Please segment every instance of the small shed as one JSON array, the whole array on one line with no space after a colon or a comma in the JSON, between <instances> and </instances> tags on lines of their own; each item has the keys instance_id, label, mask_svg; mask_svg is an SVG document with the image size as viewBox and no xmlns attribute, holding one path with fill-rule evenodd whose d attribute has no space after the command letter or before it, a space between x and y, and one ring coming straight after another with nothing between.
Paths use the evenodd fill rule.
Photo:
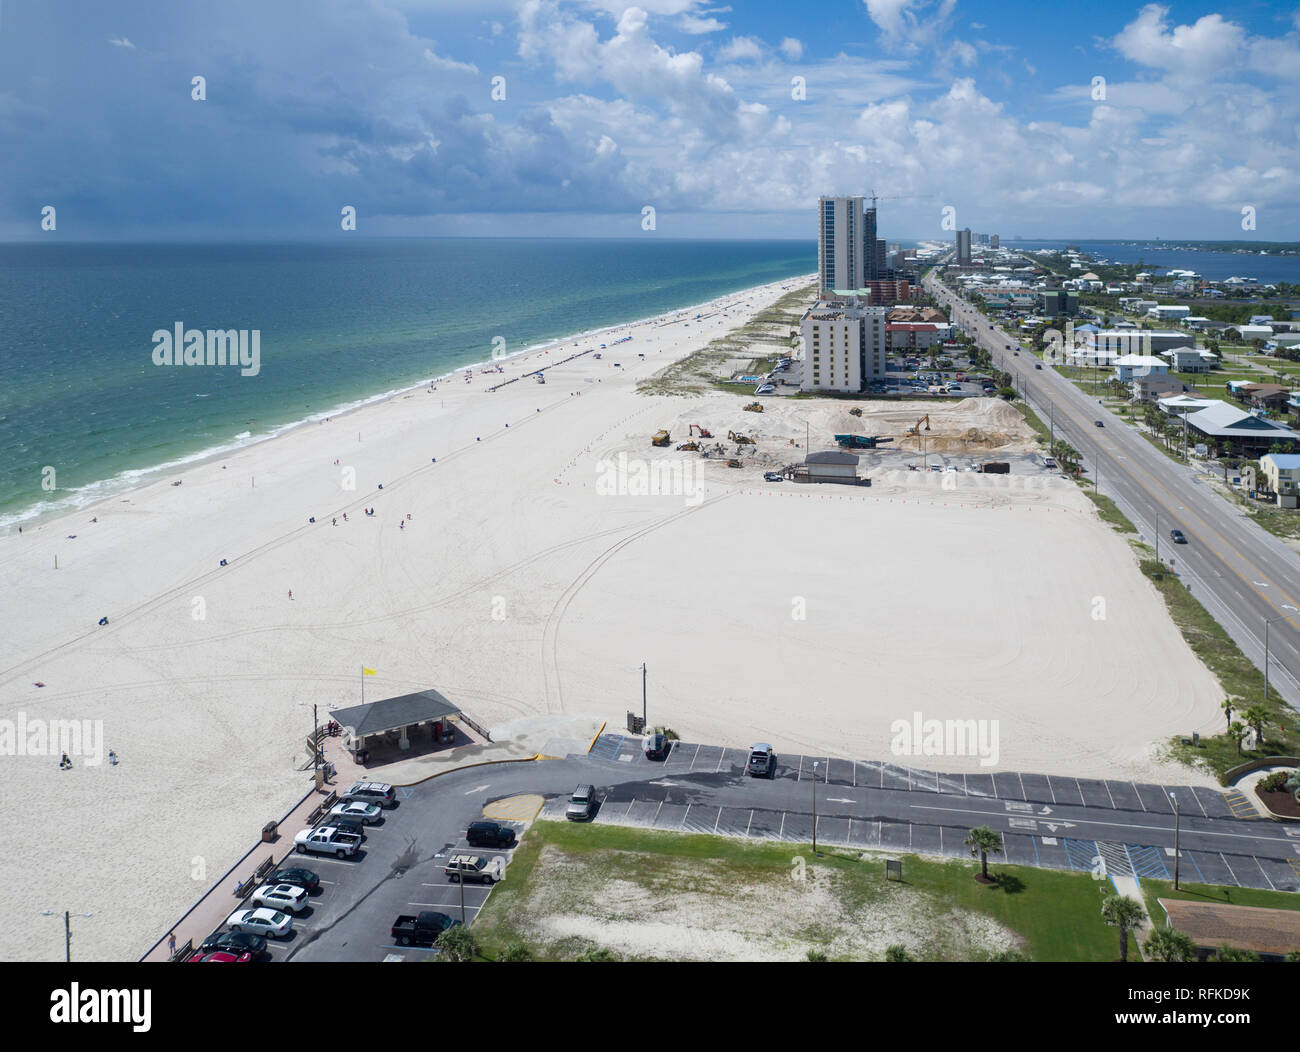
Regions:
<instances>
[{"instance_id":1,"label":"small shed","mask_svg":"<svg viewBox=\"0 0 1300 1052\"><path fill-rule=\"evenodd\" d=\"M1157 901L1164 910L1170 926L1188 935L1197 946L1199 956L1204 959L1222 945L1235 949L1253 951L1266 960L1283 960L1286 954L1300 949L1300 911L1283 909L1162 898Z\"/></svg>"},{"instance_id":2,"label":"small shed","mask_svg":"<svg viewBox=\"0 0 1300 1052\"><path fill-rule=\"evenodd\" d=\"M796 467L793 478L797 482L824 482L846 484L856 484L860 481L857 476L858 455L840 450L809 453L805 456L804 463Z\"/></svg>"}]
</instances>

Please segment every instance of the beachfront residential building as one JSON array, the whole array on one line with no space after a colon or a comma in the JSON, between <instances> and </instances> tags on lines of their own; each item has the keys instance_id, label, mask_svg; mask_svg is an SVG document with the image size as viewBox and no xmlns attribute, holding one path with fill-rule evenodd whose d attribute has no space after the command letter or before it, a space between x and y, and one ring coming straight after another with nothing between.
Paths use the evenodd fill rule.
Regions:
<instances>
[{"instance_id":1,"label":"beachfront residential building","mask_svg":"<svg viewBox=\"0 0 1300 1052\"><path fill-rule=\"evenodd\" d=\"M1085 356L1097 358L1098 364L1108 363L1116 356L1127 354L1160 354L1165 351L1187 346L1187 335L1176 331L1152 330L1119 331L1114 329L1093 331L1087 325L1075 328L1076 337L1082 338Z\"/></svg>"},{"instance_id":2,"label":"beachfront residential building","mask_svg":"<svg viewBox=\"0 0 1300 1052\"><path fill-rule=\"evenodd\" d=\"M944 324L917 322L886 322L886 343L888 351L911 350L925 351L949 338L951 326Z\"/></svg>"},{"instance_id":3,"label":"beachfront residential building","mask_svg":"<svg viewBox=\"0 0 1300 1052\"><path fill-rule=\"evenodd\" d=\"M1257 339L1266 341L1273 337L1273 331L1270 325L1252 325L1246 324L1235 327L1242 341L1248 343Z\"/></svg>"},{"instance_id":4,"label":"beachfront residential building","mask_svg":"<svg viewBox=\"0 0 1300 1052\"><path fill-rule=\"evenodd\" d=\"M1138 402L1159 402L1180 395L1187 390L1186 385L1176 378L1165 374L1135 375L1131 383L1132 399Z\"/></svg>"},{"instance_id":5,"label":"beachfront residential building","mask_svg":"<svg viewBox=\"0 0 1300 1052\"><path fill-rule=\"evenodd\" d=\"M864 220L863 197L821 197L818 204L818 248L819 286L823 292L838 288L856 289L863 286L866 279L864 251Z\"/></svg>"},{"instance_id":6,"label":"beachfront residential building","mask_svg":"<svg viewBox=\"0 0 1300 1052\"><path fill-rule=\"evenodd\" d=\"M1173 415L1180 416L1219 404L1224 404L1220 399L1209 399L1192 395L1180 394L1158 399L1156 404L1167 415Z\"/></svg>"},{"instance_id":7,"label":"beachfront residential building","mask_svg":"<svg viewBox=\"0 0 1300 1052\"><path fill-rule=\"evenodd\" d=\"M911 294L911 286L909 281L905 279L872 279L867 282L866 286L870 291L870 302L875 305L886 305L898 303L904 303L910 300Z\"/></svg>"},{"instance_id":8,"label":"beachfront residential building","mask_svg":"<svg viewBox=\"0 0 1300 1052\"><path fill-rule=\"evenodd\" d=\"M1191 308L1184 305L1157 305L1148 309L1146 313L1150 317L1163 321L1177 321L1185 319L1191 315Z\"/></svg>"},{"instance_id":9,"label":"beachfront residential building","mask_svg":"<svg viewBox=\"0 0 1300 1052\"><path fill-rule=\"evenodd\" d=\"M869 294L865 289L851 290L830 290L801 318L800 327L803 350L803 368L801 389L807 391L835 391L853 393L863 390L868 382L884 378L886 370L886 308L868 306Z\"/></svg>"}]
</instances>

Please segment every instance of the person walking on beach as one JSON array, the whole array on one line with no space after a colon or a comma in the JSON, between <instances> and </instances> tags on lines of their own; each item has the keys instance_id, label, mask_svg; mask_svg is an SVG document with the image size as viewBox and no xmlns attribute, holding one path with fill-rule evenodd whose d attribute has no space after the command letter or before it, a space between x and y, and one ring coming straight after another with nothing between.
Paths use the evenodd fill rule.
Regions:
<instances>
[{"instance_id":1,"label":"person walking on beach","mask_svg":"<svg viewBox=\"0 0 1300 1052\"><path fill-rule=\"evenodd\" d=\"M174 931L168 935L168 952L170 956L174 956L176 951L176 936Z\"/></svg>"},{"instance_id":2,"label":"person walking on beach","mask_svg":"<svg viewBox=\"0 0 1300 1052\"><path fill-rule=\"evenodd\" d=\"M332 524L333 526L337 526L337 517L333 517L335 518L332 518Z\"/></svg>"},{"instance_id":3,"label":"person walking on beach","mask_svg":"<svg viewBox=\"0 0 1300 1052\"><path fill-rule=\"evenodd\" d=\"M288 598L289 600L293 600L293 593L291 589L289 589L288 592Z\"/></svg>"},{"instance_id":4,"label":"person walking on beach","mask_svg":"<svg viewBox=\"0 0 1300 1052\"><path fill-rule=\"evenodd\" d=\"M116 766L118 763L117 755L114 750L109 750L108 757L110 765Z\"/></svg>"},{"instance_id":5,"label":"person walking on beach","mask_svg":"<svg viewBox=\"0 0 1300 1052\"><path fill-rule=\"evenodd\" d=\"M72 769L72 762L65 751L62 755L59 766L63 770L68 770Z\"/></svg>"}]
</instances>

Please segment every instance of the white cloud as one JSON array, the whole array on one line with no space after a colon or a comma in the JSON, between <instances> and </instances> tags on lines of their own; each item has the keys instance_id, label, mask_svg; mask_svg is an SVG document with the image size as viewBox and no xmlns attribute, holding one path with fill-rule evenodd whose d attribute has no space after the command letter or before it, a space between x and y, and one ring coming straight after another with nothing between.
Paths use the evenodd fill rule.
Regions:
<instances>
[{"instance_id":1,"label":"white cloud","mask_svg":"<svg viewBox=\"0 0 1300 1052\"><path fill-rule=\"evenodd\" d=\"M1239 66L1245 58L1246 33L1240 26L1226 21L1218 14L1205 15L1192 25L1179 25L1170 32L1167 20L1168 8L1155 4L1149 4L1143 8L1136 19L1128 25L1114 38L1113 45L1125 57L1146 66L1164 69L1172 73L1198 75L1216 75Z\"/></svg>"},{"instance_id":2,"label":"white cloud","mask_svg":"<svg viewBox=\"0 0 1300 1052\"><path fill-rule=\"evenodd\" d=\"M804 44L796 38L788 37L782 40L780 44L780 50L790 61L797 61L801 59L804 51Z\"/></svg>"},{"instance_id":3,"label":"white cloud","mask_svg":"<svg viewBox=\"0 0 1300 1052\"><path fill-rule=\"evenodd\" d=\"M719 51L719 57L724 61L736 61L761 58L763 54L763 47L756 38L749 36L739 36L734 38Z\"/></svg>"},{"instance_id":4,"label":"white cloud","mask_svg":"<svg viewBox=\"0 0 1300 1052\"><path fill-rule=\"evenodd\" d=\"M728 25L712 17L702 17L685 13L678 21L678 27L686 33L694 35L701 35L721 31Z\"/></svg>"},{"instance_id":5,"label":"white cloud","mask_svg":"<svg viewBox=\"0 0 1300 1052\"><path fill-rule=\"evenodd\" d=\"M123 37L112 37L114 38L109 38L107 42L111 45L129 49L135 49L136 46L128 39Z\"/></svg>"},{"instance_id":6,"label":"white cloud","mask_svg":"<svg viewBox=\"0 0 1300 1052\"><path fill-rule=\"evenodd\" d=\"M479 71L477 66L471 63L465 63L438 55L428 48L424 48L423 56L430 66L443 72L452 73L462 73L478 75Z\"/></svg>"}]
</instances>

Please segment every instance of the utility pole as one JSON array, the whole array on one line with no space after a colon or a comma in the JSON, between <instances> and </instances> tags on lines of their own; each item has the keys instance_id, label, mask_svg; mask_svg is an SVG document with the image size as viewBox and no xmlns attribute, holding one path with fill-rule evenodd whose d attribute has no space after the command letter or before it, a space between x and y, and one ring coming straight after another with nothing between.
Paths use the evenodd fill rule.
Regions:
<instances>
[{"instance_id":1,"label":"utility pole","mask_svg":"<svg viewBox=\"0 0 1300 1052\"><path fill-rule=\"evenodd\" d=\"M643 676L643 731L647 724L647 697L646 682L647 668L645 663L643 662L641 669Z\"/></svg>"},{"instance_id":2,"label":"utility pole","mask_svg":"<svg viewBox=\"0 0 1300 1052\"><path fill-rule=\"evenodd\" d=\"M317 706L314 702L313 707L313 760L314 772L317 784L319 785L319 766L320 754L319 731L317 712Z\"/></svg>"}]
</instances>

